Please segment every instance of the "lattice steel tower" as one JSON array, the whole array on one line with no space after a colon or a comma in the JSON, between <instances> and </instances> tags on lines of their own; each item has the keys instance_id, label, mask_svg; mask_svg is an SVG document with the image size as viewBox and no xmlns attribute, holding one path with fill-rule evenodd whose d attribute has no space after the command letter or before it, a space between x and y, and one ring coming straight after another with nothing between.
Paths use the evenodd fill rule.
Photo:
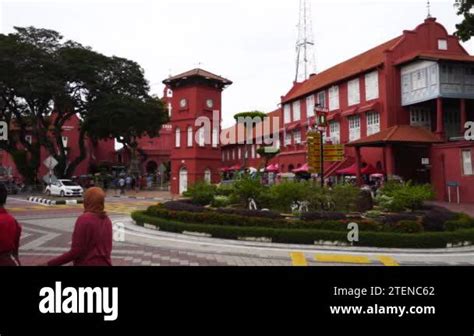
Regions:
<instances>
[{"instance_id":1,"label":"lattice steel tower","mask_svg":"<svg viewBox=\"0 0 474 336\"><path fill-rule=\"evenodd\" d=\"M296 72L295 81L301 82L309 78L310 74L316 73L315 44L314 40L312 19L311 0L300 0L299 9L298 38L296 46L297 57L296 62Z\"/></svg>"}]
</instances>

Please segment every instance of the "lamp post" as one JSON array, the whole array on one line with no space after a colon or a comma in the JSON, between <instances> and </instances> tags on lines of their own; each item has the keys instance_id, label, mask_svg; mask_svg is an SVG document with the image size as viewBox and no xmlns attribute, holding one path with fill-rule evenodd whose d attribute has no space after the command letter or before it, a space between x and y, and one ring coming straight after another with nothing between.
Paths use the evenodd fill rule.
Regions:
<instances>
[{"instance_id":1,"label":"lamp post","mask_svg":"<svg viewBox=\"0 0 474 336\"><path fill-rule=\"evenodd\" d=\"M323 143L324 134L327 130L328 125L327 120L327 116L328 112L327 109L321 108L321 104L317 103L314 108L316 120L316 128L320 134L320 167L321 169L320 173L321 183L321 188L324 188L324 180L325 176L324 171L324 141Z\"/></svg>"}]
</instances>

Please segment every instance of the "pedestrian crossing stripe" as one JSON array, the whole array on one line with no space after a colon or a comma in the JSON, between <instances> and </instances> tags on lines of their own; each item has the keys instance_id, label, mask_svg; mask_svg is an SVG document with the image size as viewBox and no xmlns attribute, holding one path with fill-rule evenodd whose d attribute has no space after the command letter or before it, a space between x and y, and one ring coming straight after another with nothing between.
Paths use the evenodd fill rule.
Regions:
<instances>
[{"instance_id":1,"label":"pedestrian crossing stripe","mask_svg":"<svg viewBox=\"0 0 474 336\"><path fill-rule=\"evenodd\" d=\"M324 263L334 263L355 264L371 264L371 260L367 257L362 256L344 255L316 255L315 257L316 261Z\"/></svg>"},{"instance_id":2,"label":"pedestrian crossing stripe","mask_svg":"<svg viewBox=\"0 0 474 336\"><path fill-rule=\"evenodd\" d=\"M362 265L375 264L380 263L385 266L400 266L398 262L392 257L388 256L380 256L376 258L371 258L364 256L358 256L342 254L335 255L333 254L317 254L314 258L316 262L324 263L343 264L358 264ZM304 253L302 252L291 252L290 255L291 261L293 266L308 266L308 262Z\"/></svg>"},{"instance_id":3,"label":"pedestrian crossing stripe","mask_svg":"<svg viewBox=\"0 0 474 336\"><path fill-rule=\"evenodd\" d=\"M304 254L300 252L295 252L290 254L292 261L293 266L308 266L308 264Z\"/></svg>"},{"instance_id":4,"label":"pedestrian crossing stripe","mask_svg":"<svg viewBox=\"0 0 474 336\"><path fill-rule=\"evenodd\" d=\"M398 262L393 258L391 257L386 256L382 256L378 258L381 263L386 266L392 267L397 266L399 266Z\"/></svg>"}]
</instances>

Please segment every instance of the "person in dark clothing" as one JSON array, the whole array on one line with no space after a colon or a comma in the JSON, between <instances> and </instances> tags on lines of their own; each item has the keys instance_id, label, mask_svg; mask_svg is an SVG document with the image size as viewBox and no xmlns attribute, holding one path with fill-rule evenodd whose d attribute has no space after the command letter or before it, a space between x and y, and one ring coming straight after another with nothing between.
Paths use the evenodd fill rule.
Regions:
<instances>
[{"instance_id":1,"label":"person in dark clothing","mask_svg":"<svg viewBox=\"0 0 474 336\"><path fill-rule=\"evenodd\" d=\"M6 202L8 193L7 189L4 184L0 184L0 266L20 266L20 263L18 255L21 233L22 229L18 222L5 210L4 206Z\"/></svg>"},{"instance_id":2,"label":"person in dark clothing","mask_svg":"<svg viewBox=\"0 0 474 336\"><path fill-rule=\"evenodd\" d=\"M48 266L60 266L73 262L73 266L112 266L111 258L113 234L113 229L111 221L104 210L105 194L103 190L99 188L89 188L84 196L84 206L85 212L77 219L72 237L72 242L70 251L48 262Z\"/></svg>"}]
</instances>

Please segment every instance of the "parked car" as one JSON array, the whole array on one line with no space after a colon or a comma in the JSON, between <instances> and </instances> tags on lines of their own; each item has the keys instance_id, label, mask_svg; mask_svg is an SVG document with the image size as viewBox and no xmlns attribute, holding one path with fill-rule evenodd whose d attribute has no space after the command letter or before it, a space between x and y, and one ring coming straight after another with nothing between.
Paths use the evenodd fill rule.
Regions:
<instances>
[{"instance_id":1,"label":"parked car","mask_svg":"<svg viewBox=\"0 0 474 336\"><path fill-rule=\"evenodd\" d=\"M48 196L52 195L64 197L74 197L72 196L82 197L84 192L82 187L76 183L70 180L58 180L58 181L47 186L45 192Z\"/></svg>"}]
</instances>

